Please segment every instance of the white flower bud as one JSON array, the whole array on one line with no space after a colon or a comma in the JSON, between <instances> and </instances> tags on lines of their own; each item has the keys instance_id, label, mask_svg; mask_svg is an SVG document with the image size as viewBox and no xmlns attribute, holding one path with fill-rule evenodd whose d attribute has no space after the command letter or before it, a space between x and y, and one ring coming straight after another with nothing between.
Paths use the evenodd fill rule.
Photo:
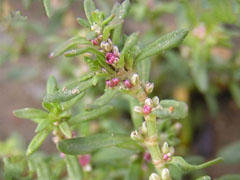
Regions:
<instances>
[{"instance_id":1,"label":"white flower bud","mask_svg":"<svg viewBox=\"0 0 240 180\"><path fill-rule=\"evenodd\" d=\"M181 130L182 126L183 125L179 122L178 122L174 124L174 128L175 128L177 132Z\"/></svg>"},{"instance_id":2,"label":"white flower bud","mask_svg":"<svg viewBox=\"0 0 240 180\"><path fill-rule=\"evenodd\" d=\"M164 168L161 172L161 176L162 180L171 180L171 178L169 170L166 168Z\"/></svg>"},{"instance_id":3,"label":"white flower bud","mask_svg":"<svg viewBox=\"0 0 240 180\"><path fill-rule=\"evenodd\" d=\"M161 180L158 174L154 173L152 173L149 178L149 180Z\"/></svg>"},{"instance_id":4,"label":"white flower bud","mask_svg":"<svg viewBox=\"0 0 240 180\"><path fill-rule=\"evenodd\" d=\"M172 155L170 156L174 155L175 149L174 151L174 147L170 147L169 149L169 153Z\"/></svg>"},{"instance_id":5,"label":"white flower bud","mask_svg":"<svg viewBox=\"0 0 240 180\"><path fill-rule=\"evenodd\" d=\"M159 104L159 97L155 96L151 99L153 100L153 104L154 106L158 106Z\"/></svg>"},{"instance_id":6,"label":"white flower bud","mask_svg":"<svg viewBox=\"0 0 240 180\"><path fill-rule=\"evenodd\" d=\"M113 47L113 44L111 39L109 37L108 40L107 40L110 46Z\"/></svg>"},{"instance_id":7,"label":"white flower bud","mask_svg":"<svg viewBox=\"0 0 240 180\"><path fill-rule=\"evenodd\" d=\"M162 146L162 152L163 154L167 154L169 151L169 146L167 142L164 142Z\"/></svg>"},{"instance_id":8,"label":"white flower bud","mask_svg":"<svg viewBox=\"0 0 240 180\"><path fill-rule=\"evenodd\" d=\"M143 139L143 138L140 133L136 130L134 131L132 131L130 137L131 135L131 139L134 140L138 141Z\"/></svg>"},{"instance_id":9,"label":"white flower bud","mask_svg":"<svg viewBox=\"0 0 240 180\"><path fill-rule=\"evenodd\" d=\"M134 86L138 84L139 84L140 81L139 76L138 74L133 74L133 76L131 78L131 82Z\"/></svg>"},{"instance_id":10,"label":"white flower bud","mask_svg":"<svg viewBox=\"0 0 240 180\"><path fill-rule=\"evenodd\" d=\"M110 52L112 49L111 45L107 42L101 42L100 47L106 52Z\"/></svg>"},{"instance_id":11,"label":"white flower bud","mask_svg":"<svg viewBox=\"0 0 240 180\"><path fill-rule=\"evenodd\" d=\"M143 111L142 107L138 106L135 106L134 109L134 111L138 113L142 113L142 109Z\"/></svg>"},{"instance_id":12,"label":"white flower bud","mask_svg":"<svg viewBox=\"0 0 240 180\"><path fill-rule=\"evenodd\" d=\"M145 89L146 93L150 94L151 93L152 93L154 87L154 83L147 82L145 85Z\"/></svg>"},{"instance_id":13,"label":"white flower bud","mask_svg":"<svg viewBox=\"0 0 240 180\"><path fill-rule=\"evenodd\" d=\"M118 57L120 57L120 53L118 47L117 46L113 46L113 53Z\"/></svg>"},{"instance_id":14,"label":"white flower bud","mask_svg":"<svg viewBox=\"0 0 240 180\"><path fill-rule=\"evenodd\" d=\"M142 127L141 127L143 134L147 134L147 126L145 120L142 124Z\"/></svg>"},{"instance_id":15,"label":"white flower bud","mask_svg":"<svg viewBox=\"0 0 240 180\"><path fill-rule=\"evenodd\" d=\"M146 98L145 103L145 105L147 105L151 107L153 106L153 102L151 98Z\"/></svg>"}]
</instances>

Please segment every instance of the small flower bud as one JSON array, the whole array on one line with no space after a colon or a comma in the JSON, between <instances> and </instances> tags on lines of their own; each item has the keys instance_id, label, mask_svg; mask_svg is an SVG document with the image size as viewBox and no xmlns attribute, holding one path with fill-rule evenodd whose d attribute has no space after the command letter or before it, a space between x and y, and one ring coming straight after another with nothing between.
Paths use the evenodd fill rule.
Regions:
<instances>
[{"instance_id":1,"label":"small flower bud","mask_svg":"<svg viewBox=\"0 0 240 180\"><path fill-rule=\"evenodd\" d=\"M120 57L120 53L118 47L117 46L113 46L113 53L118 57Z\"/></svg>"},{"instance_id":2,"label":"small flower bud","mask_svg":"<svg viewBox=\"0 0 240 180\"><path fill-rule=\"evenodd\" d=\"M147 126L145 120L142 124L141 128L143 133L143 134L147 134Z\"/></svg>"},{"instance_id":3,"label":"small flower bud","mask_svg":"<svg viewBox=\"0 0 240 180\"><path fill-rule=\"evenodd\" d=\"M162 146L162 152L163 154L167 154L169 151L169 146L167 142L164 142Z\"/></svg>"},{"instance_id":4,"label":"small flower bud","mask_svg":"<svg viewBox=\"0 0 240 180\"><path fill-rule=\"evenodd\" d=\"M112 49L111 45L107 42L101 42L100 47L106 52L110 52Z\"/></svg>"},{"instance_id":5,"label":"small flower bud","mask_svg":"<svg viewBox=\"0 0 240 180\"><path fill-rule=\"evenodd\" d=\"M174 151L174 147L170 147L169 149L169 153L172 155L170 156L174 155L175 149Z\"/></svg>"},{"instance_id":6,"label":"small flower bud","mask_svg":"<svg viewBox=\"0 0 240 180\"><path fill-rule=\"evenodd\" d=\"M152 93L154 87L154 83L147 82L145 85L145 89L146 93L150 94L151 93Z\"/></svg>"},{"instance_id":7,"label":"small flower bud","mask_svg":"<svg viewBox=\"0 0 240 180\"><path fill-rule=\"evenodd\" d=\"M133 74L133 76L131 78L131 82L134 86L138 84L139 84L140 81L139 76L138 74Z\"/></svg>"},{"instance_id":8,"label":"small flower bud","mask_svg":"<svg viewBox=\"0 0 240 180\"><path fill-rule=\"evenodd\" d=\"M113 64L115 60L115 55L112 53L107 53L105 59L106 57L106 62L109 64Z\"/></svg>"},{"instance_id":9,"label":"small flower bud","mask_svg":"<svg viewBox=\"0 0 240 180\"><path fill-rule=\"evenodd\" d=\"M130 137L131 135L131 139L138 141L143 139L143 138L140 133L136 130L134 131L132 131Z\"/></svg>"},{"instance_id":10,"label":"small flower bud","mask_svg":"<svg viewBox=\"0 0 240 180\"><path fill-rule=\"evenodd\" d=\"M169 112L172 113L174 112L174 107L172 106L169 107Z\"/></svg>"},{"instance_id":11,"label":"small flower bud","mask_svg":"<svg viewBox=\"0 0 240 180\"><path fill-rule=\"evenodd\" d=\"M90 162L91 156L88 154L80 156L78 158L79 163L82 167L87 166Z\"/></svg>"},{"instance_id":12,"label":"small flower bud","mask_svg":"<svg viewBox=\"0 0 240 180\"><path fill-rule=\"evenodd\" d=\"M108 40L107 40L110 46L113 47L113 44L111 39L109 37Z\"/></svg>"},{"instance_id":13,"label":"small flower bud","mask_svg":"<svg viewBox=\"0 0 240 180\"><path fill-rule=\"evenodd\" d=\"M125 80L124 83L125 87L130 88L132 88L133 85L131 84L130 80Z\"/></svg>"},{"instance_id":14,"label":"small flower bud","mask_svg":"<svg viewBox=\"0 0 240 180\"><path fill-rule=\"evenodd\" d=\"M60 156L61 158L65 158L65 154L61 152L60 151Z\"/></svg>"},{"instance_id":15,"label":"small flower bud","mask_svg":"<svg viewBox=\"0 0 240 180\"><path fill-rule=\"evenodd\" d=\"M94 39L92 40L91 41L94 46L96 46L98 45L98 41L96 39Z\"/></svg>"},{"instance_id":16,"label":"small flower bud","mask_svg":"<svg viewBox=\"0 0 240 180\"><path fill-rule=\"evenodd\" d=\"M112 81L113 85L116 86L119 84L120 80L117 78L113 78Z\"/></svg>"},{"instance_id":17,"label":"small flower bud","mask_svg":"<svg viewBox=\"0 0 240 180\"><path fill-rule=\"evenodd\" d=\"M146 115L150 114L152 109L151 106L147 105L144 105L143 109L143 113Z\"/></svg>"},{"instance_id":18,"label":"small flower bud","mask_svg":"<svg viewBox=\"0 0 240 180\"><path fill-rule=\"evenodd\" d=\"M158 106L159 104L159 98L156 96L155 95L152 99L153 103L154 106Z\"/></svg>"},{"instance_id":19,"label":"small flower bud","mask_svg":"<svg viewBox=\"0 0 240 180\"><path fill-rule=\"evenodd\" d=\"M106 86L109 87L114 87L114 85L112 81L110 80L106 80Z\"/></svg>"},{"instance_id":20,"label":"small flower bud","mask_svg":"<svg viewBox=\"0 0 240 180\"><path fill-rule=\"evenodd\" d=\"M182 126L183 125L179 122L178 122L174 124L174 127L177 132L181 130Z\"/></svg>"},{"instance_id":21,"label":"small flower bud","mask_svg":"<svg viewBox=\"0 0 240 180\"><path fill-rule=\"evenodd\" d=\"M149 178L149 180L161 180L161 179L158 174L154 173L152 173Z\"/></svg>"},{"instance_id":22,"label":"small flower bud","mask_svg":"<svg viewBox=\"0 0 240 180\"><path fill-rule=\"evenodd\" d=\"M169 158L168 154L164 154L163 156L163 160L168 161L170 157Z\"/></svg>"},{"instance_id":23,"label":"small flower bud","mask_svg":"<svg viewBox=\"0 0 240 180\"><path fill-rule=\"evenodd\" d=\"M134 109L134 111L138 113L142 113L143 111L142 107L138 106L135 106Z\"/></svg>"},{"instance_id":24,"label":"small flower bud","mask_svg":"<svg viewBox=\"0 0 240 180\"><path fill-rule=\"evenodd\" d=\"M151 98L146 98L145 103L145 105L147 105L151 107L153 106L153 102Z\"/></svg>"},{"instance_id":25,"label":"small flower bud","mask_svg":"<svg viewBox=\"0 0 240 180\"><path fill-rule=\"evenodd\" d=\"M162 180L171 180L171 178L169 170L166 168L164 168L161 172L161 176Z\"/></svg>"},{"instance_id":26,"label":"small flower bud","mask_svg":"<svg viewBox=\"0 0 240 180\"><path fill-rule=\"evenodd\" d=\"M144 155L144 159L146 162L150 162L151 160L151 154L149 152L145 152Z\"/></svg>"}]
</instances>

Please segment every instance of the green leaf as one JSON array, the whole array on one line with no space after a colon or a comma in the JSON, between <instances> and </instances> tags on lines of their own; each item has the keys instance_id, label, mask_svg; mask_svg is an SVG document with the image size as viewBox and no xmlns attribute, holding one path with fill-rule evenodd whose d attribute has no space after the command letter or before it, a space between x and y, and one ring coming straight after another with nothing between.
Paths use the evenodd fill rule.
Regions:
<instances>
[{"instance_id":1,"label":"green leaf","mask_svg":"<svg viewBox=\"0 0 240 180\"><path fill-rule=\"evenodd\" d=\"M44 7L47 15L49 17L53 16L52 15L51 1L52 0L43 0Z\"/></svg>"},{"instance_id":2,"label":"green leaf","mask_svg":"<svg viewBox=\"0 0 240 180\"><path fill-rule=\"evenodd\" d=\"M188 30L184 29L182 29L170 33L166 35L155 41L141 50L141 52L137 55L135 63L136 64L148 57L150 57L152 56L163 52L174 47L178 46L181 42L186 36L188 34Z\"/></svg>"},{"instance_id":3,"label":"green leaf","mask_svg":"<svg viewBox=\"0 0 240 180\"><path fill-rule=\"evenodd\" d=\"M46 138L50 132L50 130L49 129L45 129L41 131L37 133L38 134L34 136L34 137L30 143L27 149L27 153L25 154L29 155L35 152L40 146Z\"/></svg>"},{"instance_id":4,"label":"green leaf","mask_svg":"<svg viewBox=\"0 0 240 180\"><path fill-rule=\"evenodd\" d=\"M217 154L224 158L224 163L229 164L239 164L240 162L240 152L239 154L240 146L240 141L236 141L238 142L230 143L232 144L225 146L222 150L221 148L220 152Z\"/></svg>"},{"instance_id":5,"label":"green leaf","mask_svg":"<svg viewBox=\"0 0 240 180\"><path fill-rule=\"evenodd\" d=\"M66 156L65 160L67 167L68 174L70 179L73 180L81 180L83 178L83 174L82 169L78 161L78 158L76 156L66 155L65 158Z\"/></svg>"},{"instance_id":6,"label":"green leaf","mask_svg":"<svg viewBox=\"0 0 240 180\"><path fill-rule=\"evenodd\" d=\"M211 180L211 177L209 176L203 176L196 179L197 180Z\"/></svg>"},{"instance_id":7,"label":"green leaf","mask_svg":"<svg viewBox=\"0 0 240 180\"><path fill-rule=\"evenodd\" d=\"M131 164L129 169L128 172L127 176L126 176L125 180L139 180L140 178L141 173L142 169L142 167L141 160L137 159L136 160L131 163L133 164Z\"/></svg>"},{"instance_id":8,"label":"green leaf","mask_svg":"<svg viewBox=\"0 0 240 180\"><path fill-rule=\"evenodd\" d=\"M25 109L21 109L13 111L13 114L17 117L19 118L30 119L37 123L41 121L41 119L47 119L48 117L48 113L39 109L31 108L23 108Z\"/></svg>"},{"instance_id":9,"label":"green leaf","mask_svg":"<svg viewBox=\"0 0 240 180\"><path fill-rule=\"evenodd\" d=\"M103 27L113 20L113 18L116 16L113 14L111 15L102 22L101 26Z\"/></svg>"},{"instance_id":10,"label":"green leaf","mask_svg":"<svg viewBox=\"0 0 240 180\"><path fill-rule=\"evenodd\" d=\"M77 21L82 27L89 28L91 28L91 26L87 20L86 22L86 20L79 17L78 16Z\"/></svg>"},{"instance_id":11,"label":"green leaf","mask_svg":"<svg viewBox=\"0 0 240 180\"><path fill-rule=\"evenodd\" d=\"M88 105L86 108L86 110L89 110L87 111L91 110L96 109L108 104L118 93L120 91L116 90L112 90L106 89L103 95L98 98L92 105Z\"/></svg>"},{"instance_id":12,"label":"green leaf","mask_svg":"<svg viewBox=\"0 0 240 180\"><path fill-rule=\"evenodd\" d=\"M37 171L38 180L52 180L51 175L50 168L48 164L49 163L47 163L42 159L38 159L36 163L36 167Z\"/></svg>"},{"instance_id":13,"label":"green leaf","mask_svg":"<svg viewBox=\"0 0 240 180\"><path fill-rule=\"evenodd\" d=\"M110 34L110 31L114 29L115 28L116 28L124 22L124 20L122 19L116 19L114 18L109 24L109 25L104 28L103 33L103 39L105 42L108 38Z\"/></svg>"},{"instance_id":14,"label":"green leaf","mask_svg":"<svg viewBox=\"0 0 240 180\"><path fill-rule=\"evenodd\" d=\"M79 83L79 85L74 88L70 89L64 89L60 90L53 94L50 94L44 97L44 101L49 102L62 102L67 101L75 97L87 89L94 85L94 83L93 79L89 79L89 80Z\"/></svg>"},{"instance_id":15,"label":"green leaf","mask_svg":"<svg viewBox=\"0 0 240 180\"><path fill-rule=\"evenodd\" d=\"M73 37L65 42L59 45L49 56L49 58L54 58L61 55L71 48L72 48L77 45L91 45L91 42L87 40L83 37L76 36L74 37Z\"/></svg>"},{"instance_id":16,"label":"green leaf","mask_svg":"<svg viewBox=\"0 0 240 180\"><path fill-rule=\"evenodd\" d=\"M130 157L136 153L136 152L130 150L117 147L106 147L108 148L104 148L95 153L94 154L92 158L93 163L99 164L100 163L107 164L121 160L129 159Z\"/></svg>"},{"instance_id":17,"label":"green leaf","mask_svg":"<svg viewBox=\"0 0 240 180\"><path fill-rule=\"evenodd\" d=\"M207 162L199 165L192 165L188 163L180 156L173 156L171 160L168 164L171 164L175 166L181 170L181 171L185 172L194 171L192 170L197 170L201 169L206 168L215 164L222 162L223 160L222 158L218 158Z\"/></svg>"},{"instance_id":18,"label":"green leaf","mask_svg":"<svg viewBox=\"0 0 240 180\"><path fill-rule=\"evenodd\" d=\"M240 178L240 174L228 174L230 175L225 175L221 177L216 179L217 180L239 180Z\"/></svg>"},{"instance_id":19,"label":"green leaf","mask_svg":"<svg viewBox=\"0 0 240 180\"><path fill-rule=\"evenodd\" d=\"M47 94L51 94L57 91L58 89L58 85L56 80L54 76L52 75L51 75L48 80L47 83L46 90Z\"/></svg>"},{"instance_id":20,"label":"green leaf","mask_svg":"<svg viewBox=\"0 0 240 180\"><path fill-rule=\"evenodd\" d=\"M106 105L108 106L104 106L97 109L93 109L95 110L83 112L77 115L69 120L69 123L72 125L84 122L91 120L96 119L112 111L114 107Z\"/></svg>"},{"instance_id":21,"label":"green leaf","mask_svg":"<svg viewBox=\"0 0 240 180\"><path fill-rule=\"evenodd\" d=\"M51 103L46 102L42 102L42 107L46 110L50 112L54 109L54 105Z\"/></svg>"},{"instance_id":22,"label":"green leaf","mask_svg":"<svg viewBox=\"0 0 240 180\"><path fill-rule=\"evenodd\" d=\"M127 15L130 8L130 2L129 0L125 0L118 8L116 4L116 6L114 11L112 12L115 14L115 18L118 19L124 19Z\"/></svg>"},{"instance_id":23,"label":"green leaf","mask_svg":"<svg viewBox=\"0 0 240 180\"><path fill-rule=\"evenodd\" d=\"M93 1L91 0L84 0L84 8L85 14L90 24L93 24L92 14L96 9Z\"/></svg>"},{"instance_id":24,"label":"green leaf","mask_svg":"<svg viewBox=\"0 0 240 180\"><path fill-rule=\"evenodd\" d=\"M124 65L124 56L126 56L126 55L131 48L137 43L138 39L139 33L134 33L132 34L127 38L123 48L121 52L121 56L118 64L119 67L123 67Z\"/></svg>"},{"instance_id":25,"label":"green leaf","mask_svg":"<svg viewBox=\"0 0 240 180\"><path fill-rule=\"evenodd\" d=\"M127 143L132 141L128 134L114 133L106 133L104 134L98 134L86 137L83 137L71 139L60 141L58 147L60 151L66 154L76 155L80 154L84 154L92 152L97 150L101 148L115 146L120 144Z\"/></svg>"},{"instance_id":26,"label":"green leaf","mask_svg":"<svg viewBox=\"0 0 240 180\"><path fill-rule=\"evenodd\" d=\"M141 80L143 80L145 82L149 81L150 74L151 68L151 62L149 58L148 58L144 60L139 62L137 65L137 70L139 74Z\"/></svg>"},{"instance_id":27,"label":"green leaf","mask_svg":"<svg viewBox=\"0 0 240 180\"><path fill-rule=\"evenodd\" d=\"M65 110L69 109L75 105L77 103L84 97L86 93L84 92L81 93L72 99L68 101L62 103L62 107L64 111Z\"/></svg>"},{"instance_id":28,"label":"green leaf","mask_svg":"<svg viewBox=\"0 0 240 180\"><path fill-rule=\"evenodd\" d=\"M60 129L63 134L68 138L72 138L72 132L70 127L67 122L62 122L59 126Z\"/></svg>"},{"instance_id":29,"label":"green leaf","mask_svg":"<svg viewBox=\"0 0 240 180\"><path fill-rule=\"evenodd\" d=\"M158 109L152 112L157 116L157 117L165 119L166 118L181 119L186 117L188 113L188 107L186 103L178 101L172 100L164 100L160 101L160 106L162 106L162 109ZM172 108L172 112L171 113L170 108Z\"/></svg>"},{"instance_id":30,"label":"green leaf","mask_svg":"<svg viewBox=\"0 0 240 180\"><path fill-rule=\"evenodd\" d=\"M50 120L48 119L45 119L41 120L38 124L37 129L36 127L35 132L38 132L44 129L50 124Z\"/></svg>"}]
</instances>

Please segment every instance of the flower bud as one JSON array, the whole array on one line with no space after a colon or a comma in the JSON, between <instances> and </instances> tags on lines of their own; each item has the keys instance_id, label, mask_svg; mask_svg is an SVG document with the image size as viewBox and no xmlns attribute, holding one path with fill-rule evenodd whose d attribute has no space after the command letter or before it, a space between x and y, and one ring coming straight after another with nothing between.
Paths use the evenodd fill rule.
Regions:
<instances>
[{"instance_id":1,"label":"flower bud","mask_svg":"<svg viewBox=\"0 0 240 180\"><path fill-rule=\"evenodd\" d=\"M139 141L143 139L143 138L140 133L136 130L134 131L132 131L130 137L131 135L131 139L137 141Z\"/></svg>"},{"instance_id":2,"label":"flower bud","mask_svg":"<svg viewBox=\"0 0 240 180\"><path fill-rule=\"evenodd\" d=\"M145 89L146 93L150 94L151 93L152 93L154 87L154 83L147 82L145 85Z\"/></svg>"},{"instance_id":3,"label":"flower bud","mask_svg":"<svg viewBox=\"0 0 240 180\"><path fill-rule=\"evenodd\" d=\"M144 159L146 162L150 162L151 160L151 154L149 152L145 152L144 155Z\"/></svg>"},{"instance_id":4,"label":"flower bud","mask_svg":"<svg viewBox=\"0 0 240 180\"><path fill-rule=\"evenodd\" d=\"M152 98L153 104L154 106L158 106L159 104L159 97L155 96Z\"/></svg>"},{"instance_id":5,"label":"flower bud","mask_svg":"<svg viewBox=\"0 0 240 180\"><path fill-rule=\"evenodd\" d=\"M94 39L92 40L91 41L94 46L96 46L98 45L98 41L96 39Z\"/></svg>"},{"instance_id":6,"label":"flower bud","mask_svg":"<svg viewBox=\"0 0 240 180\"><path fill-rule=\"evenodd\" d=\"M147 134L147 126L145 120L142 124L141 128L143 133L143 134Z\"/></svg>"},{"instance_id":7,"label":"flower bud","mask_svg":"<svg viewBox=\"0 0 240 180\"><path fill-rule=\"evenodd\" d=\"M152 173L149 178L149 180L161 180L161 179L158 174L154 173Z\"/></svg>"},{"instance_id":8,"label":"flower bud","mask_svg":"<svg viewBox=\"0 0 240 180\"><path fill-rule=\"evenodd\" d=\"M147 105L144 105L143 109L143 113L146 115L150 114L152 110L151 106Z\"/></svg>"},{"instance_id":9,"label":"flower bud","mask_svg":"<svg viewBox=\"0 0 240 180\"><path fill-rule=\"evenodd\" d=\"M110 80L106 80L106 86L109 87L114 87L114 85L112 81Z\"/></svg>"},{"instance_id":10,"label":"flower bud","mask_svg":"<svg viewBox=\"0 0 240 180\"><path fill-rule=\"evenodd\" d=\"M125 80L124 83L125 87L130 88L132 88L133 85L131 84L130 80Z\"/></svg>"},{"instance_id":11,"label":"flower bud","mask_svg":"<svg viewBox=\"0 0 240 180\"><path fill-rule=\"evenodd\" d=\"M166 168L164 168L161 172L161 176L162 180L171 180L171 178L169 170Z\"/></svg>"},{"instance_id":12,"label":"flower bud","mask_svg":"<svg viewBox=\"0 0 240 180\"><path fill-rule=\"evenodd\" d=\"M106 52L110 52L112 49L111 45L107 42L101 42L101 43L100 47Z\"/></svg>"},{"instance_id":13,"label":"flower bud","mask_svg":"<svg viewBox=\"0 0 240 180\"><path fill-rule=\"evenodd\" d=\"M113 53L118 57L120 57L120 53L118 47L117 46L113 46Z\"/></svg>"},{"instance_id":14,"label":"flower bud","mask_svg":"<svg viewBox=\"0 0 240 180\"><path fill-rule=\"evenodd\" d=\"M117 78L113 78L112 81L114 86L117 86L119 83L121 81Z\"/></svg>"},{"instance_id":15,"label":"flower bud","mask_svg":"<svg viewBox=\"0 0 240 180\"><path fill-rule=\"evenodd\" d=\"M162 146L162 152L163 154L167 154L169 151L169 146L167 142L164 142Z\"/></svg>"},{"instance_id":16,"label":"flower bud","mask_svg":"<svg viewBox=\"0 0 240 180\"><path fill-rule=\"evenodd\" d=\"M131 82L134 86L138 84L139 84L140 81L139 76L138 74L133 74L133 76L131 78Z\"/></svg>"},{"instance_id":17,"label":"flower bud","mask_svg":"<svg viewBox=\"0 0 240 180\"><path fill-rule=\"evenodd\" d=\"M145 103L145 105L147 105L151 107L153 106L153 102L151 98L146 98Z\"/></svg>"},{"instance_id":18,"label":"flower bud","mask_svg":"<svg viewBox=\"0 0 240 180\"><path fill-rule=\"evenodd\" d=\"M107 40L110 46L113 47L113 44L111 39L109 37L108 40Z\"/></svg>"}]
</instances>

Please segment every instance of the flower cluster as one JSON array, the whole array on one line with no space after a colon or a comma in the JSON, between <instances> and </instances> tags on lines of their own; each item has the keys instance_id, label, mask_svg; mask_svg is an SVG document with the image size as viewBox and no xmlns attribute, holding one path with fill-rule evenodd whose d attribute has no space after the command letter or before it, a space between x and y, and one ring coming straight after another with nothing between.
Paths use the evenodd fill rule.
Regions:
<instances>
[{"instance_id":1,"label":"flower cluster","mask_svg":"<svg viewBox=\"0 0 240 180\"><path fill-rule=\"evenodd\" d=\"M114 78L110 80L106 80L106 86L112 88L118 85L120 81L118 78Z\"/></svg>"},{"instance_id":2,"label":"flower cluster","mask_svg":"<svg viewBox=\"0 0 240 180\"><path fill-rule=\"evenodd\" d=\"M174 152L174 148L173 147L169 147L168 143L167 142L163 142L165 143L163 144L161 149L162 151L163 157L161 158L165 161L170 161L172 156L173 156Z\"/></svg>"}]
</instances>

